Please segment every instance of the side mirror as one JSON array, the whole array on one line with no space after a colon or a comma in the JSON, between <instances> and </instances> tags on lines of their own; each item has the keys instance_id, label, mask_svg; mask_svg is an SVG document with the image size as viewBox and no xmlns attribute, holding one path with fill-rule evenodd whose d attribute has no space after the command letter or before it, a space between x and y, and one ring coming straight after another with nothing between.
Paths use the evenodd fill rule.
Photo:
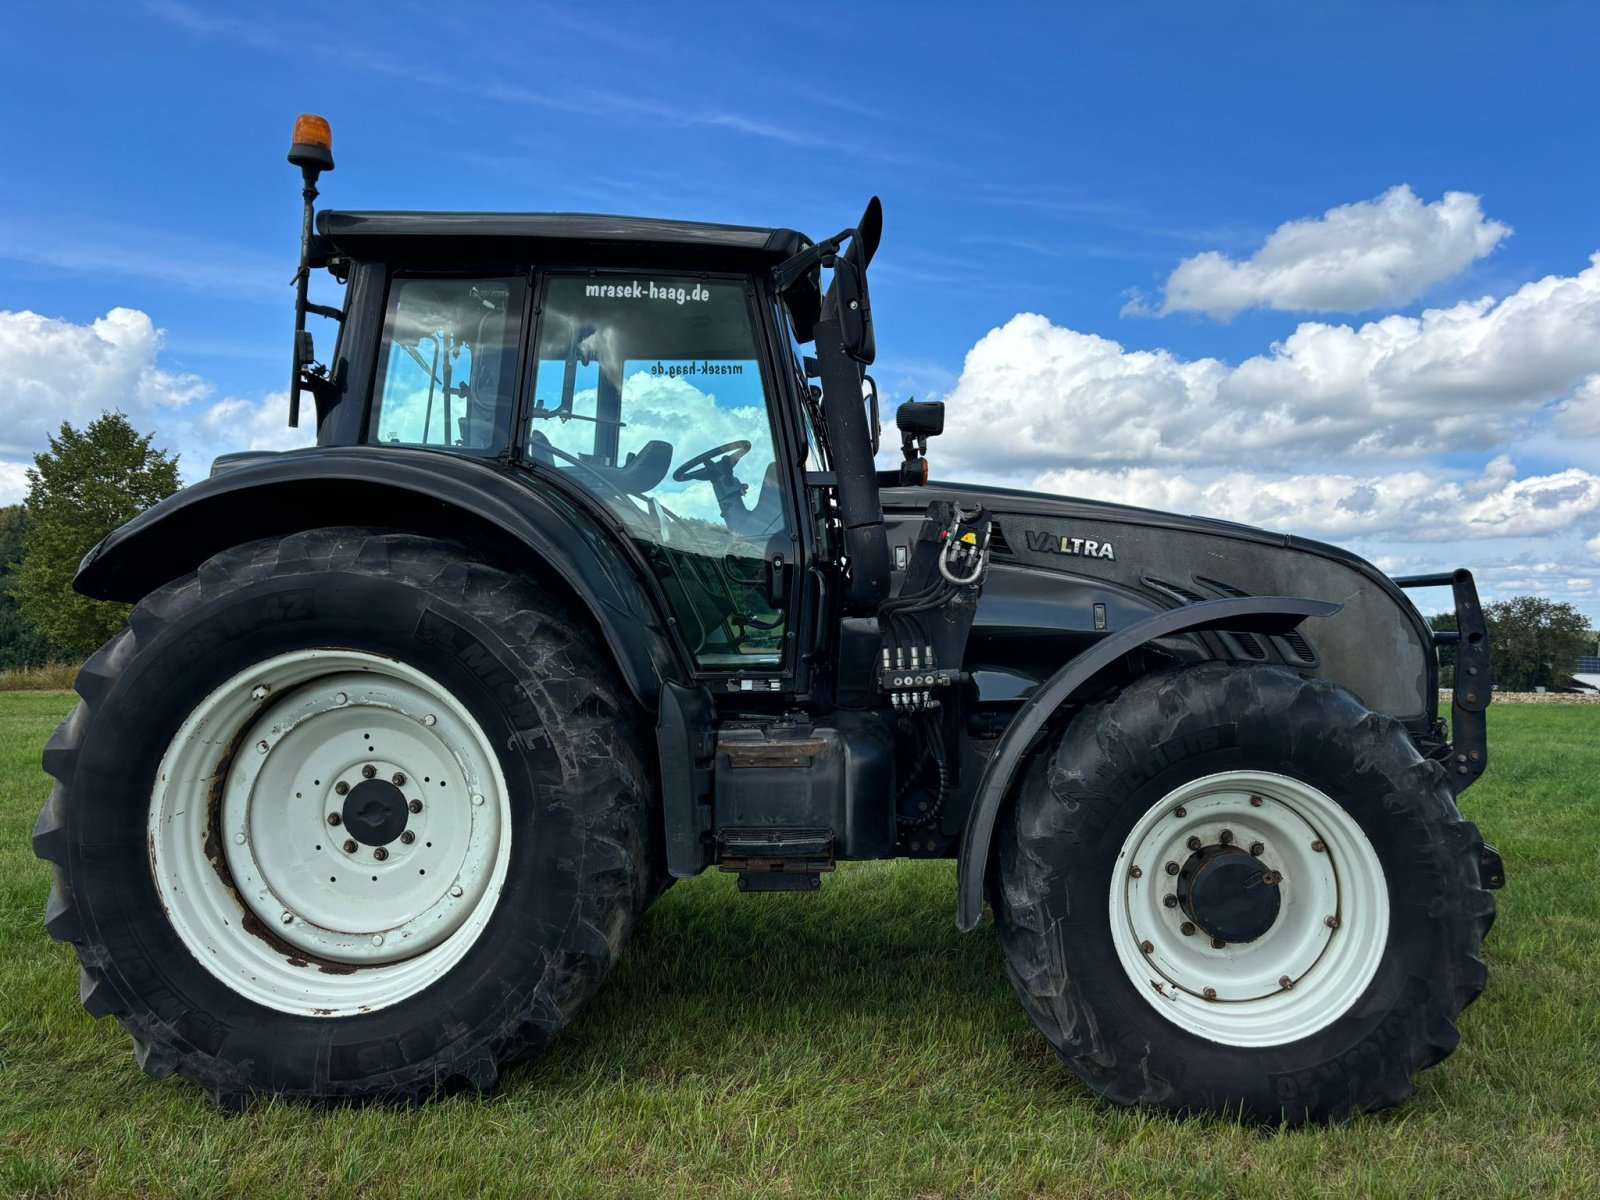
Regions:
<instances>
[{"instance_id":1,"label":"side mirror","mask_svg":"<svg viewBox=\"0 0 1600 1200\"><path fill-rule=\"evenodd\" d=\"M883 221L881 201L875 196L870 199L846 250L836 258L834 269L835 298L846 350L855 361L870 366L875 359L876 350L867 277L867 269L881 240Z\"/></svg>"}]
</instances>

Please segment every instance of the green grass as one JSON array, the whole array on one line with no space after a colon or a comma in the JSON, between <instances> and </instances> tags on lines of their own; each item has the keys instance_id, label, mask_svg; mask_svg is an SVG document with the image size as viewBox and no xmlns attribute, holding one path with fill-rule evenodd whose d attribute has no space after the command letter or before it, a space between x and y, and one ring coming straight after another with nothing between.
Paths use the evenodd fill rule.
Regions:
<instances>
[{"instance_id":1,"label":"green grass","mask_svg":"<svg viewBox=\"0 0 1600 1200\"><path fill-rule=\"evenodd\" d=\"M865 864L842 868L815 897L741 897L722 875L678 885L652 912L600 997L541 1060L515 1071L492 1099L456 1099L418 1111L311 1112L268 1103L236 1118L214 1114L189 1085L143 1078L119 1026L90 1020L78 1007L76 961L39 927L48 881L27 840L45 790L37 751L72 699L56 692L0 695L0 1194L231 1196L627 1195L754 1196L1594 1196L1600 1193L1600 1008L1594 980L1600 947L1600 707L1498 707L1490 710L1494 764L1464 806L1505 853L1511 878L1488 949L1491 988L1463 1020L1461 1050L1422 1077L1407 1107L1332 1129L1263 1132L1214 1119L1180 1121L1110 1108L1084 1091L1050 1054L1010 993L992 934L955 932L953 870L948 864Z\"/></svg>"}]
</instances>

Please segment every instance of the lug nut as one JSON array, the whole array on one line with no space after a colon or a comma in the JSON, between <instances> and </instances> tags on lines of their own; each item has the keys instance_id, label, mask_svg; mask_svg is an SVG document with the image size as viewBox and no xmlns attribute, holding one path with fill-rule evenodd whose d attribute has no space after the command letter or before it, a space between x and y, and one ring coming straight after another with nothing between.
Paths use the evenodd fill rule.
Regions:
<instances>
[{"instance_id":1,"label":"lug nut","mask_svg":"<svg viewBox=\"0 0 1600 1200\"><path fill-rule=\"evenodd\" d=\"M406 782L406 776L402 773L397 771L393 774L391 782L398 787L403 787Z\"/></svg>"},{"instance_id":2,"label":"lug nut","mask_svg":"<svg viewBox=\"0 0 1600 1200\"><path fill-rule=\"evenodd\" d=\"M1330 915L1324 918L1324 924L1331 930L1337 930L1341 926L1340 918L1336 915Z\"/></svg>"},{"instance_id":3,"label":"lug nut","mask_svg":"<svg viewBox=\"0 0 1600 1200\"><path fill-rule=\"evenodd\" d=\"M1294 982L1289 976L1285 975L1278 980L1279 986L1284 990L1289 990L1294 986Z\"/></svg>"},{"instance_id":4,"label":"lug nut","mask_svg":"<svg viewBox=\"0 0 1600 1200\"><path fill-rule=\"evenodd\" d=\"M1271 870L1265 870L1261 876L1261 883L1267 886L1275 886L1280 882L1282 877L1278 872Z\"/></svg>"},{"instance_id":5,"label":"lug nut","mask_svg":"<svg viewBox=\"0 0 1600 1200\"><path fill-rule=\"evenodd\" d=\"M348 783L340 781L335 784L334 790L337 795L343 796L347 794L350 789Z\"/></svg>"},{"instance_id":6,"label":"lug nut","mask_svg":"<svg viewBox=\"0 0 1600 1200\"><path fill-rule=\"evenodd\" d=\"M343 848L346 853L356 853L357 845L355 841L351 839L347 839L343 844Z\"/></svg>"},{"instance_id":7,"label":"lug nut","mask_svg":"<svg viewBox=\"0 0 1600 1200\"><path fill-rule=\"evenodd\" d=\"M1130 868L1130 878L1136 879L1141 878L1143 873L1141 867L1135 865Z\"/></svg>"},{"instance_id":8,"label":"lug nut","mask_svg":"<svg viewBox=\"0 0 1600 1200\"><path fill-rule=\"evenodd\" d=\"M285 910L281 915L281 920L284 925L292 924L294 920L293 914Z\"/></svg>"},{"instance_id":9,"label":"lug nut","mask_svg":"<svg viewBox=\"0 0 1600 1200\"><path fill-rule=\"evenodd\" d=\"M327 823L331 826L339 826L343 820L339 812L330 812L327 816Z\"/></svg>"},{"instance_id":10,"label":"lug nut","mask_svg":"<svg viewBox=\"0 0 1600 1200\"><path fill-rule=\"evenodd\" d=\"M463 890L462 886L458 884L453 884L449 890L449 894L454 898L460 898L463 894Z\"/></svg>"},{"instance_id":11,"label":"lug nut","mask_svg":"<svg viewBox=\"0 0 1600 1200\"><path fill-rule=\"evenodd\" d=\"M415 842L416 835L413 831L405 830L400 835L400 841L404 844L409 845Z\"/></svg>"},{"instance_id":12,"label":"lug nut","mask_svg":"<svg viewBox=\"0 0 1600 1200\"><path fill-rule=\"evenodd\" d=\"M1234 839L1234 835L1232 831L1228 829L1224 829L1219 834L1219 842L1223 845L1231 845Z\"/></svg>"},{"instance_id":13,"label":"lug nut","mask_svg":"<svg viewBox=\"0 0 1600 1200\"><path fill-rule=\"evenodd\" d=\"M1180 933L1185 936L1192 936L1195 932L1196 926L1191 922L1185 921L1180 927Z\"/></svg>"},{"instance_id":14,"label":"lug nut","mask_svg":"<svg viewBox=\"0 0 1600 1200\"><path fill-rule=\"evenodd\" d=\"M364 779L371 779L375 778L377 771L376 767L370 764L362 766L361 773Z\"/></svg>"},{"instance_id":15,"label":"lug nut","mask_svg":"<svg viewBox=\"0 0 1600 1200\"><path fill-rule=\"evenodd\" d=\"M1143 953L1147 955L1152 954L1154 947L1151 941L1145 940L1140 943L1140 948Z\"/></svg>"},{"instance_id":16,"label":"lug nut","mask_svg":"<svg viewBox=\"0 0 1600 1200\"><path fill-rule=\"evenodd\" d=\"M269 743L264 740L257 742L257 748L260 753L264 754L268 752L270 748Z\"/></svg>"},{"instance_id":17,"label":"lug nut","mask_svg":"<svg viewBox=\"0 0 1600 1200\"><path fill-rule=\"evenodd\" d=\"M388 850L381 846L375 849L373 853L376 861L385 861L389 856Z\"/></svg>"},{"instance_id":18,"label":"lug nut","mask_svg":"<svg viewBox=\"0 0 1600 1200\"><path fill-rule=\"evenodd\" d=\"M1263 803L1263 799L1258 795L1253 795L1249 797L1249 804L1253 807L1261 807Z\"/></svg>"},{"instance_id":19,"label":"lug nut","mask_svg":"<svg viewBox=\"0 0 1600 1200\"><path fill-rule=\"evenodd\" d=\"M1249 853L1253 856L1259 857L1264 851L1264 844L1258 841L1250 844Z\"/></svg>"},{"instance_id":20,"label":"lug nut","mask_svg":"<svg viewBox=\"0 0 1600 1200\"><path fill-rule=\"evenodd\" d=\"M1198 836L1190 836L1187 840L1186 845L1189 850L1194 851L1198 851L1202 848L1203 844L1201 840Z\"/></svg>"},{"instance_id":21,"label":"lug nut","mask_svg":"<svg viewBox=\"0 0 1600 1200\"><path fill-rule=\"evenodd\" d=\"M1180 818L1187 816L1187 810L1185 806L1180 806L1175 809L1173 816Z\"/></svg>"},{"instance_id":22,"label":"lug nut","mask_svg":"<svg viewBox=\"0 0 1600 1200\"><path fill-rule=\"evenodd\" d=\"M1214 1001L1218 998L1216 988L1207 986L1203 991L1204 998L1209 1001Z\"/></svg>"},{"instance_id":23,"label":"lug nut","mask_svg":"<svg viewBox=\"0 0 1600 1200\"><path fill-rule=\"evenodd\" d=\"M1165 866L1165 870L1168 875L1177 875L1180 870L1179 863L1170 861Z\"/></svg>"},{"instance_id":24,"label":"lug nut","mask_svg":"<svg viewBox=\"0 0 1600 1200\"><path fill-rule=\"evenodd\" d=\"M419 799L412 799L408 805L409 811L414 814L422 812L423 807L422 801Z\"/></svg>"},{"instance_id":25,"label":"lug nut","mask_svg":"<svg viewBox=\"0 0 1600 1200\"><path fill-rule=\"evenodd\" d=\"M265 699L270 693L270 686L264 685L258 685L252 689L251 696L252 700L258 702Z\"/></svg>"},{"instance_id":26,"label":"lug nut","mask_svg":"<svg viewBox=\"0 0 1600 1200\"><path fill-rule=\"evenodd\" d=\"M1311 842L1311 847L1314 852L1322 853L1326 851L1326 846L1324 840L1318 839Z\"/></svg>"},{"instance_id":27,"label":"lug nut","mask_svg":"<svg viewBox=\"0 0 1600 1200\"><path fill-rule=\"evenodd\" d=\"M1163 905L1168 908L1175 908L1178 904L1178 899L1176 895L1172 894L1168 894L1163 897Z\"/></svg>"},{"instance_id":28,"label":"lug nut","mask_svg":"<svg viewBox=\"0 0 1600 1200\"><path fill-rule=\"evenodd\" d=\"M1227 943L1223 939L1214 937L1211 940L1211 946L1215 949L1224 949Z\"/></svg>"}]
</instances>

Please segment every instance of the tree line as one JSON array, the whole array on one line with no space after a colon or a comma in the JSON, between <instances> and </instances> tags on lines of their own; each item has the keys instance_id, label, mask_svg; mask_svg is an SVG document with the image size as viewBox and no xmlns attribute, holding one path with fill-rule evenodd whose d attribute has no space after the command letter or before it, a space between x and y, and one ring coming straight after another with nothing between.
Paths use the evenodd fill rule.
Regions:
<instances>
[{"instance_id":1,"label":"tree line","mask_svg":"<svg viewBox=\"0 0 1600 1200\"><path fill-rule=\"evenodd\" d=\"M28 490L24 504L0 507L0 670L83 659L124 626L128 605L90 600L73 591L70 583L82 558L102 537L179 488L178 458L153 445L153 434L140 434L120 412L107 412L80 430L65 422L27 472ZM1534 596L1519 596L1484 606L1496 686L1503 690L1559 689L1570 685L1572 669L1578 656L1600 652L1586 618L1572 605ZM1441 647L1441 684L1452 686L1454 647ZM1454 613L1434 615L1429 624L1438 632L1457 628Z\"/></svg>"}]
</instances>

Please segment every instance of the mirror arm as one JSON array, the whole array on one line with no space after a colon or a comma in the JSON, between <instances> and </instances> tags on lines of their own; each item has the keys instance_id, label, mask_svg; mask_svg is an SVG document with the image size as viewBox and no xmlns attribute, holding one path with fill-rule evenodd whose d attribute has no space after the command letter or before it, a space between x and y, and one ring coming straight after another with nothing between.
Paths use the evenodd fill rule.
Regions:
<instances>
[{"instance_id":1,"label":"mirror arm","mask_svg":"<svg viewBox=\"0 0 1600 1200\"><path fill-rule=\"evenodd\" d=\"M850 228L840 232L833 237L814 244L789 258L773 269L773 278L776 289L780 294L786 292L802 277L818 266L830 266L829 260L838 254L843 243L856 235L856 229Z\"/></svg>"}]
</instances>

